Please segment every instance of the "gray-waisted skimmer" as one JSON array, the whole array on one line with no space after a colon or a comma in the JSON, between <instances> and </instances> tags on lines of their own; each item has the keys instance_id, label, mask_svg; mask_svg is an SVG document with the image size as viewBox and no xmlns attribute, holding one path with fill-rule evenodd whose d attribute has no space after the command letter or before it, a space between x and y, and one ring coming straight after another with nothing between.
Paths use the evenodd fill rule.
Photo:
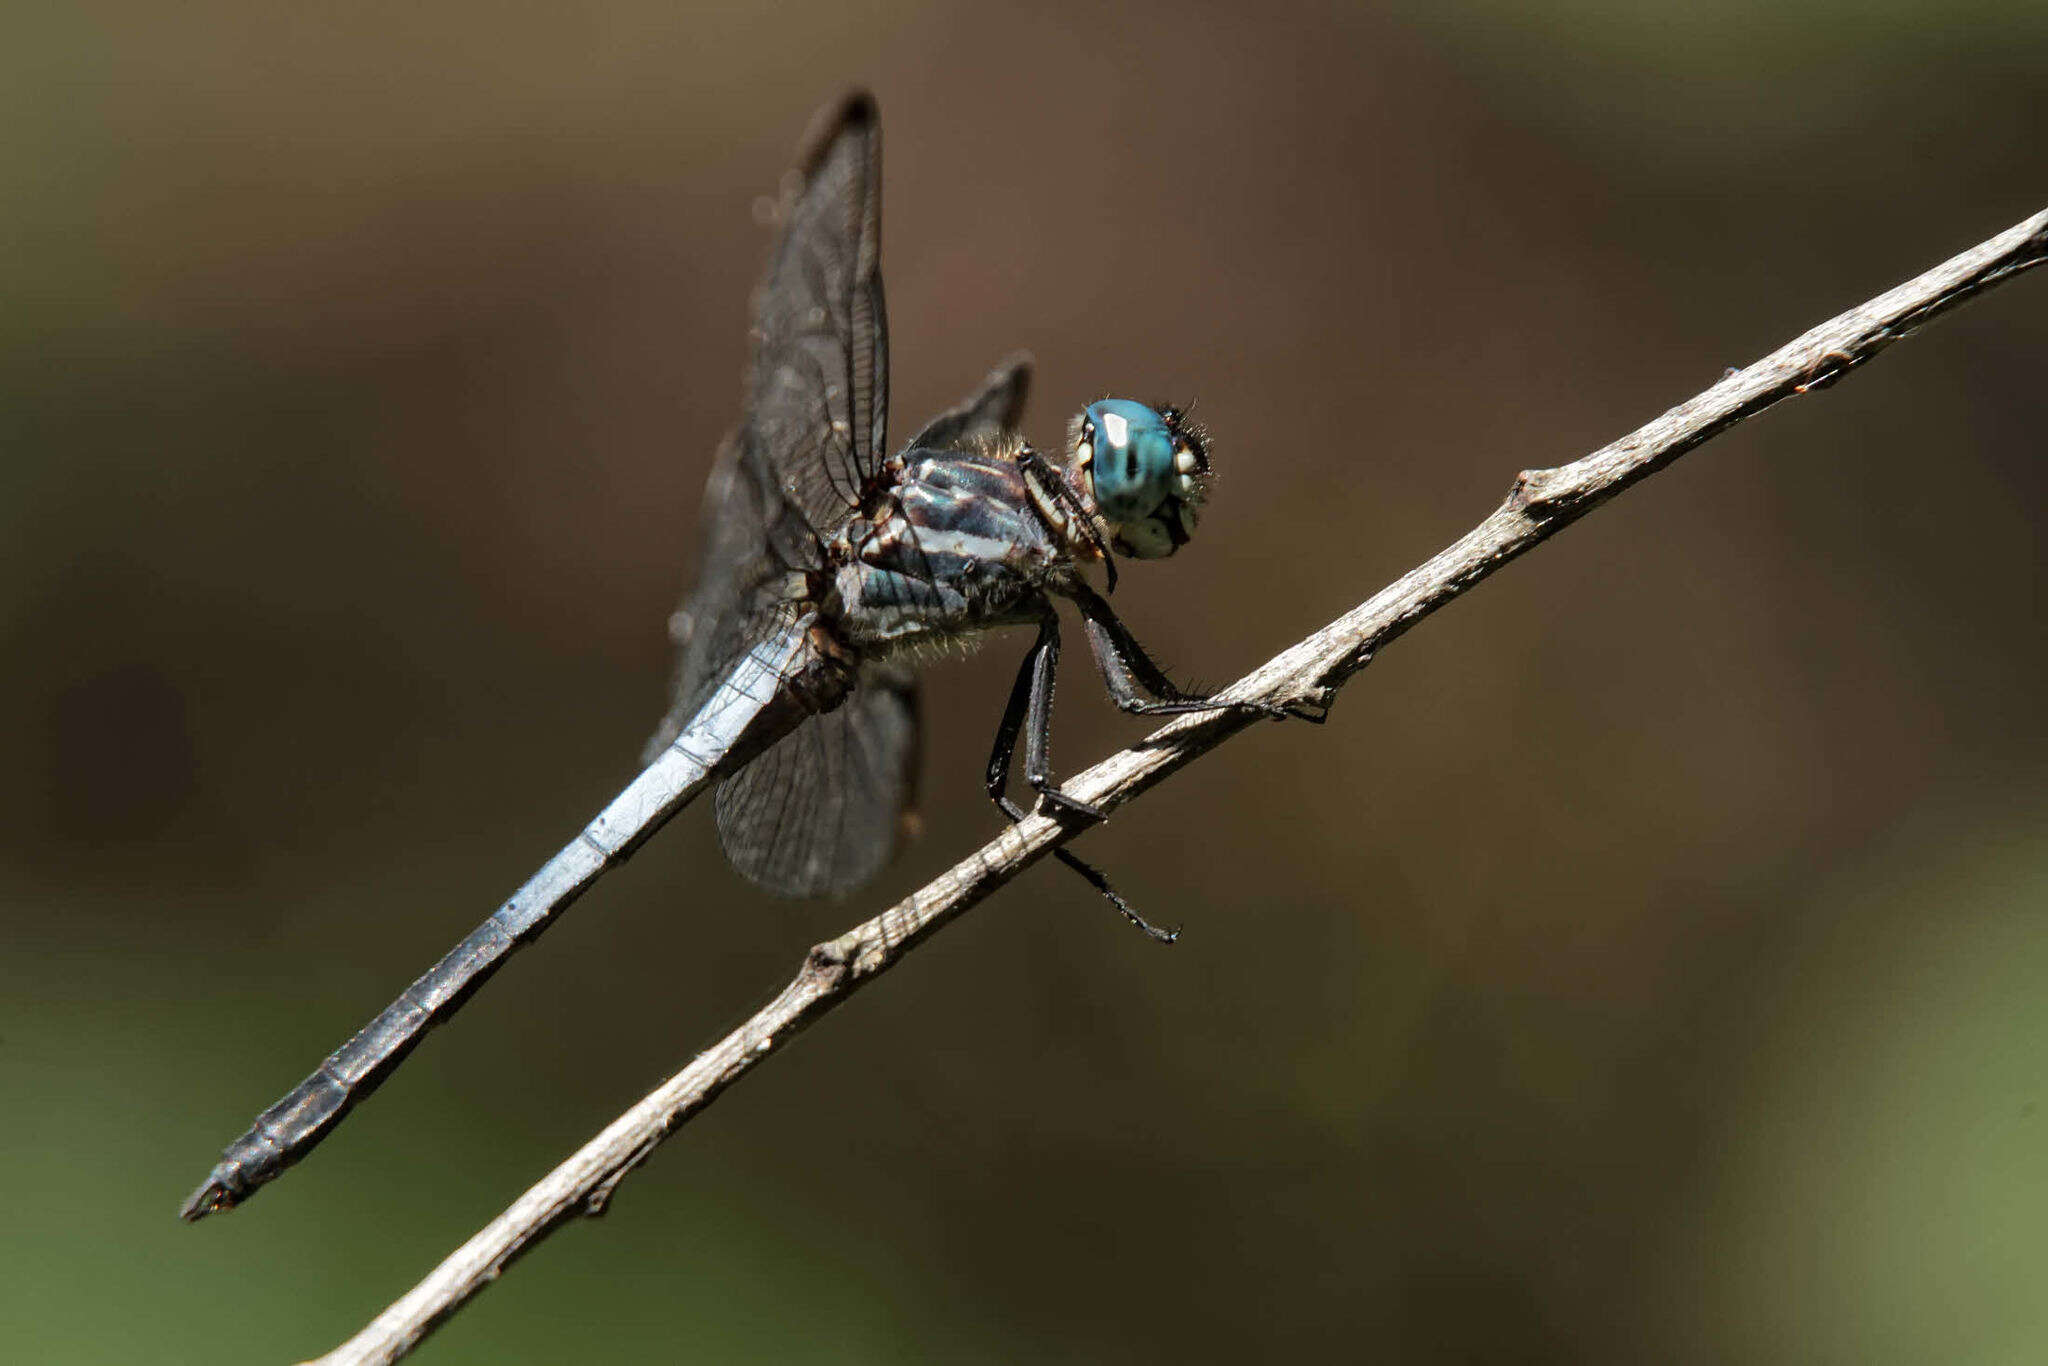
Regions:
<instances>
[{"instance_id":1,"label":"gray-waisted skimmer","mask_svg":"<svg viewBox=\"0 0 2048 1366\"><path fill-rule=\"evenodd\" d=\"M930 422L897 454L885 446L888 352L879 256L879 132L874 101L856 93L825 112L808 141L764 280L753 300L753 356L744 418L722 447L707 486L700 581L671 624L680 655L671 709L645 754L646 769L493 915L233 1143L182 1212L191 1220L234 1205L308 1152L514 950L707 786L713 785L720 841L739 872L791 896L843 892L867 880L886 862L911 799L918 739L914 665L922 650L953 637L1016 624L1038 631L1004 711L987 772L989 793L1012 820L1025 814L1005 791L1020 737L1026 778L1044 802L1100 817L1053 785L1047 753L1052 685L1060 641L1055 599L1074 602L1111 696L1128 713L1171 713L1225 706L1175 689L1109 607L1117 556L1164 558L1190 539L1210 471L1205 439L1176 409L1105 399L1077 416L1060 451L1041 455L1017 434L1031 370L1022 358L1001 365L970 400ZM1085 862L1057 851L1143 929L1162 939ZM1105 592L1087 582L1099 566Z\"/></svg>"}]
</instances>

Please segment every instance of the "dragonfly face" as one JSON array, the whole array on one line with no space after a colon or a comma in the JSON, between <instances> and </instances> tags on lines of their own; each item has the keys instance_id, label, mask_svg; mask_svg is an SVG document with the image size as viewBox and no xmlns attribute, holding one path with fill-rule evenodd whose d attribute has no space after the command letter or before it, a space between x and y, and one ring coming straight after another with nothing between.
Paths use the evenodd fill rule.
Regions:
<instances>
[{"instance_id":1,"label":"dragonfly face","mask_svg":"<svg viewBox=\"0 0 2048 1366\"><path fill-rule=\"evenodd\" d=\"M1138 558L1159 558L1171 555L1191 538L1207 488L1209 465L1205 439L1175 408L1155 409L1131 400L1111 399L1091 404L1075 421L1070 439L1073 475L1084 498L1095 507L1113 532L1112 545L1118 553Z\"/></svg>"}]
</instances>

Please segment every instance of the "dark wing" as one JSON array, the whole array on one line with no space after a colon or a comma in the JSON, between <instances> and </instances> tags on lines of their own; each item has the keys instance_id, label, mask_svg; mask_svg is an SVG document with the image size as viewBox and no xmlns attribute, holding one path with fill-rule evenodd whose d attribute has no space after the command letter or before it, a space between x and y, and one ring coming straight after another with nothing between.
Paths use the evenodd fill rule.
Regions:
<instances>
[{"instance_id":1,"label":"dark wing","mask_svg":"<svg viewBox=\"0 0 2048 1366\"><path fill-rule=\"evenodd\" d=\"M867 665L850 700L834 711L815 716L720 786L715 803L721 842L734 867L753 881L783 895L810 896L848 892L872 878L889 859L909 823L918 766L918 703L915 675L897 664ZM929 449L962 449L1000 438L1019 424L1032 373L1028 356L1006 359L973 397L928 424L911 445Z\"/></svg>"},{"instance_id":2,"label":"dark wing","mask_svg":"<svg viewBox=\"0 0 2048 1366\"><path fill-rule=\"evenodd\" d=\"M906 448L940 451L970 449L1019 428L1032 377L1032 358L1021 351L1004 359L985 379L982 387L975 395L930 421L908 444Z\"/></svg>"},{"instance_id":3,"label":"dark wing","mask_svg":"<svg viewBox=\"0 0 2048 1366\"><path fill-rule=\"evenodd\" d=\"M888 373L886 318L880 270L880 132L873 97L857 92L823 114L807 138L797 179L780 206L781 235L753 304L754 344L747 411L754 455L764 460L785 493L820 539L830 539L870 490L886 452Z\"/></svg>"}]
</instances>

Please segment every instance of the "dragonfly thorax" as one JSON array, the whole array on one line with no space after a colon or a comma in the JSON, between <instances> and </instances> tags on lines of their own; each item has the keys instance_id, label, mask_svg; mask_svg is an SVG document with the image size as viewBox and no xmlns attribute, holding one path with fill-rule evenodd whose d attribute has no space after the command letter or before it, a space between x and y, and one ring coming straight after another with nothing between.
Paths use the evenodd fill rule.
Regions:
<instances>
[{"instance_id":1,"label":"dragonfly thorax","mask_svg":"<svg viewBox=\"0 0 2048 1366\"><path fill-rule=\"evenodd\" d=\"M1068 555L1034 508L1015 451L936 452L908 451L889 514L853 529L827 607L839 630L858 648L885 653L1029 619L1048 580L1066 567Z\"/></svg>"}]
</instances>

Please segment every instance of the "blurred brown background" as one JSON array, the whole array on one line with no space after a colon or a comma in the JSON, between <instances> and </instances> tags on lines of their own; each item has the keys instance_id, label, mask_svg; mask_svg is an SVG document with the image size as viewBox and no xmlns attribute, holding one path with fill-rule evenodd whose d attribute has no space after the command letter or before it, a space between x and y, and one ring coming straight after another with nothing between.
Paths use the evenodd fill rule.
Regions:
<instances>
[{"instance_id":1,"label":"blurred brown background","mask_svg":"<svg viewBox=\"0 0 2048 1366\"><path fill-rule=\"evenodd\" d=\"M852 904L774 904L725 869L702 813L688 814L504 973L308 1163L235 1215L186 1228L173 1213L227 1139L496 904L623 781L663 702L666 618L695 558L697 492L739 395L747 293L767 244L752 216L817 104L856 80L882 99L898 438L1020 345L1038 354L1037 439L1105 391L1195 399L1215 436L1222 485L1201 539L1171 565L1134 567L1119 603L1164 659L1205 683L1235 676L1435 551L1492 508L1518 468L1574 458L1837 312L2048 204L2048 11L2026 3L1521 7L1470 0L1380 9L801 7L47 7L6 20L0 336L0 718L0 1331L20 1362L289 1361L348 1334L575 1143L768 995L808 945L900 895L998 828L977 780L1021 638L932 677L927 838ZM1062 872L1035 870L731 1095L626 1185L611 1217L558 1236L427 1345L422 1361L2024 1361L2048 1354L2048 893L2041 615L2048 274L2011 284L1819 396L1784 406L1685 459L1407 637L1348 690L1329 728L1261 728L1081 845L1184 942L1155 949ZM1068 772L1135 736L1079 669L1064 690L1057 757Z\"/></svg>"}]
</instances>

